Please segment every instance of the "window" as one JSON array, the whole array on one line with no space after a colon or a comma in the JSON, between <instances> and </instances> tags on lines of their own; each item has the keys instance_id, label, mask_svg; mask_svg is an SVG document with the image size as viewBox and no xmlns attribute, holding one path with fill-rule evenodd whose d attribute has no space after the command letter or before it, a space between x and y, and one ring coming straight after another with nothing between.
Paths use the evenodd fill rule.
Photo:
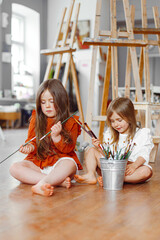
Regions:
<instances>
[{"instance_id":1,"label":"window","mask_svg":"<svg viewBox=\"0 0 160 240\"><path fill-rule=\"evenodd\" d=\"M40 20L40 15L35 11L27 7L20 4L12 3L12 15L11 24L12 44L11 48L12 58L12 93L15 98L19 99L23 99L27 101L35 99L35 94L38 88L40 79Z\"/></svg>"},{"instance_id":2,"label":"window","mask_svg":"<svg viewBox=\"0 0 160 240\"><path fill-rule=\"evenodd\" d=\"M11 22L12 36L12 46L11 50L12 54L12 66L13 74L20 74L24 65L25 53L24 33L24 25L25 21L24 17L14 14L13 13Z\"/></svg>"}]
</instances>

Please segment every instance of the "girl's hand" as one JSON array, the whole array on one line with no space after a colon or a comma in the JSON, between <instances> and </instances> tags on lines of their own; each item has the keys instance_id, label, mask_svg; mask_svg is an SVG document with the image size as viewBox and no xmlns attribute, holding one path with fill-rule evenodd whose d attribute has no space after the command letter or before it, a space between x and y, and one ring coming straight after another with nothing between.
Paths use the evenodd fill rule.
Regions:
<instances>
[{"instance_id":1,"label":"girl's hand","mask_svg":"<svg viewBox=\"0 0 160 240\"><path fill-rule=\"evenodd\" d=\"M125 173L126 177L128 175L131 175L135 172L136 168L135 164L133 163L129 164L128 163L126 169Z\"/></svg>"},{"instance_id":2,"label":"girl's hand","mask_svg":"<svg viewBox=\"0 0 160 240\"><path fill-rule=\"evenodd\" d=\"M21 153L28 154L34 151L35 148L34 145L33 145L30 143L25 146L22 145L20 148L20 150L19 150Z\"/></svg>"},{"instance_id":3,"label":"girl's hand","mask_svg":"<svg viewBox=\"0 0 160 240\"><path fill-rule=\"evenodd\" d=\"M61 135L60 134L62 130L62 126L60 120L58 123L53 125L51 129L51 137L54 143L55 142L59 142L61 139Z\"/></svg>"},{"instance_id":4,"label":"girl's hand","mask_svg":"<svg viewBox=\"0 0 160 240\"><path fill-rule=\"evenodd\" d=\"M97 148L99 148L100 142L100 140L95 138L92 138L92 144Z\"/></svg>"}]
</instances>

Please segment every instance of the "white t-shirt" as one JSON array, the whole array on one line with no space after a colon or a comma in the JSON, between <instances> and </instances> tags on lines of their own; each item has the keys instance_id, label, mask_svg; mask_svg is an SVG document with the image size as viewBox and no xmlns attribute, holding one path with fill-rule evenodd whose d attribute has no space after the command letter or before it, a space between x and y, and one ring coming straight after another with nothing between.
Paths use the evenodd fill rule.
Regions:
<instances>
[{"instance_id":1,"label":"white t-shirt","mask_svg":"<svg viewBox=\"0 0 160 240\"><path fill-rule=\"evenodd\" d=\"M139 129L138 127L134 136L133 140L130 140L131 145L132 147L135 142L131 155L129 157L128 161L135 162L139 156L143 157L145 160L144 166L145 165L151 168L152 167L148 164L149 162L150 153L154 145L152 139L151 133L149 128L145 128ZM123 149L121 153L125 152L125 149L128 143L127 136L127 134L119 134L119 140L118 145L119 149ZM103 141L110 144L112 142L110 130L108 128L106 132L104 132L104 137ZM110 147L111 151L113 151L113 143Z\"/></svg>"}]
</instances>

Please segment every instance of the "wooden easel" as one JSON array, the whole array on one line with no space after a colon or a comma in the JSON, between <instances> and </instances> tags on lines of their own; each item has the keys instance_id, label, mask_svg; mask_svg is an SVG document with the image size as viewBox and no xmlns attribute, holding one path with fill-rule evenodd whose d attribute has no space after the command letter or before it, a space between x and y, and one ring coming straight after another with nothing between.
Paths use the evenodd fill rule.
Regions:
<instances>
[{"instance_id":1,"label":"wooden easel","mask_svg":"<svg viewBox=\"0 0 160 240\"><path fill-rule=\"evenodd\" d=\"M124 46L128 47L125 84L126 91L124 95L130 97L130 80L131 68L132 66L136 92L136 100L140 105L143 101L141 86L142 82L143 72L143 67L145 70L145 76L146 98L147 102L146 106L138 109L143 111L140 111L140 117L142 126L149 126L147 122L151 121L151 106L147 104L150 103L151 99L150 92L150 81L149 66L148 45L151 44L158 45L160 35L157 35L158 41L149 41L147 35L147 23L146 4L146 0L141 0L142 12L142 26L141 33L144 39L135 39L134 35L136 32L134 28L134 7L129 8L129 0L123 0L123 6L125 15L126 29L125 31L117 31L116 18L116 0L110 0L111 24L111 31L99 31L100 14L101 4L101 0L97 0L96 14L95 21L95 33L93 39L88 39L84 40L84 44L93 45L92 64L90 80L90 84L88 101L87 112L87 122L91 125L92 121L100 121L99 136L101 141L103 137L103 132L106 119L106 114L108 95L110 80L111 70L112 72L112 99L118 96L118 70L117 51L117 47ZM97 46L108 46L107 58L106 65L104 81L103 94L102 98L101 115L99 116L92 116L93 107L94 79L95 75L96 63ZM155 7L155 16L156 28L159 28L159 20L157 10ZM136 47L141 47L141 52L139 64L137 58ZM160 138L160 131L159 136L155 136L156 142L158 142ZM156 29L156 33L158 34L158 29ZM147 112L144 116L144 110ZM158 131L156 129L156 134ZM148 115L148 111L150 112Z\"/></svg>"},{"instance_id":2,"label":"wooden easel","mask_svg":"<svg viewBox=\"0 0 160 240\"><path fill-rule=\"evenodd\" d=\"M140 82L142 86L143 71L144 71L145 89L146 97L146 101L150 103L151 101L150 82L149 62L149 55L148 53L149 49L149 45L158 45L159 37L159 35L157 35L158 41L152 41L148 40L148 34L153 34L160 33L160 29L158 30L152 28L152 29L147 28L147 17L146 0L141 0L142 18L142 28L133 28L133 32L136 34L142 34L144 41L145 39L148 43L145 47L141 47L140 57L139 64L139 70ZM129 90L130 82L131 67L130 64L130 55L128 54L127 58L127 62L128 64L126 70L125 89L125 96L130 96L130 88ZM156 13L154 14L156 15L155 20L155 26L157 23L157 29L159 25L158 22L158 11L157 7L153 7L153 11L154 9ZM133 12L135 12L134 6L131 6L132 8L131 14L133 15ZM133 27L134 25L134 18L133 16L132 21Z\"/></svg>"},{"instance_id":3,"label":"wooden easel","mask_svg":"<svg viewBox=\"0 0 160 240\"><path fill-rule=\"evenodd\" d=\"M142 86L143 71L144 72L145 88L146 98L146 102L144 103L139 102L135 103L134 102L135 108L136 109L145 111L145 121L141 119L141 123L142 127L146 127L151 128L151 120L156 120L157 122L155 130L155 134L153 137L154 148L153 148L150 159L150 162L154 162L157 154L158 148L160 141L160 111L160 104L151 103L150 79L149 64L149 45L158 45L159 49L159 53L160 51L159 43L160 37L160 27L158 9L157 7L153 7L153 12L155 25L156 29L150 28L148 28L147 23L147 15L146 0L141 0L142 23L142 28L133 28L134 33L137 34L142 34L144 40L148 41L148 43L145 47L141 47L140 57L139 64L139 70L140 82ZM129 66L128 69L126 67L126 72L127 72L126 76L125 85L126 87L125 96L130 96L130 91L128 87L130 84L130 77L131 69ZM148 34L157 35L157 41L149 40L148 39ZM128 54L127 61L130 62L130 58ZM158 112L156 114L152 114L153 110L154 111ZM133 23L133 27L134 25L134 19L132 17ZM130 13L133 13L133 5L132 8L132 12Z\"/></svg>"},{"instance_id":4,"label":"wooden easel","mask_svg":"<svg viewBox=\"0 0 160 240\"><path fill-rule=\"evenodd\" d=\"M70 30L71 18L72 14L75 1L76 0L71 0L66 23L65 24L64 22L65 15L67 10L67 8L64 9L62 13L61 19L58 30L56 38L55 43L52 49L41 50L41 54L48 55L50 55L49 61L47 67L44 78L44 81L48 79L51 71L54 64L56 65L55 69L54 78L58 79L60 73L60 69L62 64L62 59L64 54L67 54L66 64L65 65L65 69L62 81L64 87L66 88L69 72L70 68L71 70L72 76L75 89L76 97L77 101L78 109L80 113L80 117L83 124L84 122L84 118L81 101L78 83L77 75L75 65L73 58L72 53L76 51L76 49L73 49L73 45L75 41L75 37L77 25L80 6L80 3L76 5L74 21L73 19L73 25L71 31L70 38L68 38L69 28ZM63 32L63 37L61 41L59 40L62 32L62 27L65 25L65 28ZM56 63L53 62L54 60L55 55L58 55L58 59Z\"/></svg>"},{"instance_id":5,"label":"wooden easel","mask_svg":"<svg viewBox=\"0 0 160 240\"><path fill-rule=\"evenodd\" d=\"M111 24L111 31L99 30L100 15L101 5L101 0L97 0L95 23L94 39L86 39L83 44L93 45L92 64L90 79L90 84L88 100L87 111L87 115L86 120L91 126L92 121L100 121L99 137L102 141L104 127L106 118L106 113L108 96L108 92L110 81L110 75L112 69L112 99L116 98L118 95L118 69L117 50L117 46L130 46L130 53L132 66L134 70L134 78L136 87L137 95L137 99L142 102L142 93L139 78L138 64L136 51L135 47L137 46L141 47L142 46L146 46L147 42L143 40L138 40L134 39L133 29L129 9L129 4L128 0L123 1L125 13L126 22L128 35L128 39L119 39L119 33L117 32L116 9L116 0L110 0ZM94 87L94 83L96 64L97 50L97 46L108 46L107 58L105 72L103 92L102 101L101 112L101 116L92 117L93 101ZM104 39L100 37L110 37Z\"/></svg>"}]
</instances>

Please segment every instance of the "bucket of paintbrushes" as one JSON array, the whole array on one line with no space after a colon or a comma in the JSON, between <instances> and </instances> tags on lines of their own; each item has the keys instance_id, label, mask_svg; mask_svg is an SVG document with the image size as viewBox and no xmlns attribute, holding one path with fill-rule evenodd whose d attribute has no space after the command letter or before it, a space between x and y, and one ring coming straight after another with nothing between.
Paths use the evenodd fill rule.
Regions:
<instances>
[{"instance_id":1,"label":"bucket of paintbrushes","mask_svg":"<svg viewBox=\"0 0 160 240\"><path fill-rule=\"evenodd\" d=\"M121 190L123 187L125 172L127 163L127 159L115 160L103 158L101 158L100 161L101 166L101 170L103 181L103 188L109 190Z\"/></svg>"}]
</instances>

